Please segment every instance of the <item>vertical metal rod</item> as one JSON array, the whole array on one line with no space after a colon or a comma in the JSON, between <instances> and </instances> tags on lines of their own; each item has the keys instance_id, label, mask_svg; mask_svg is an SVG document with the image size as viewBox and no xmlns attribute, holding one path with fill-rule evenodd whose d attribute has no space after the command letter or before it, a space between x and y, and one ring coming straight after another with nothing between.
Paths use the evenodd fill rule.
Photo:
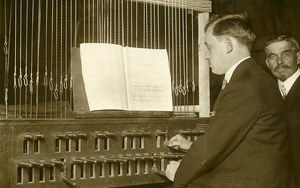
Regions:
<instances>
[{"instance_id":1,"label":"vertical metal rod","mask_svg":"<svg viewBox=\"0 0 300 188\"><path fill-rule=\"evenodd\" d=\"M83 2L83 37L84 39L83 41L85 44L86 40L86 27L85 29L86 25L86 5L85 0Z\"/></svg>"},{"instance_id":2,"label":"vertical metal rod","mask_svg":"<svg viewBox=\"0 0 300 188\"><path fill-rule=\"evenodd\" d=\"M161 5L157 4L157 48L160 49L160 6Z\"/></svg>"},{"instance_id":3,"label":"vertical metal rod","mask_svg":"<svg viewBox=\"0 0 300 188\"><path fill-rule=\"evenodd\" d=\"M64 116L66 119L67 109L67 102L68 80L68 47L69 49L70 45L68 45L68 14L68 0L65 0L65 37L65 46L64 44L65 50L65 59L64 57L65 63L65 73L64 84L65 100L64 112L65 112Z\"/></svg>"},{"instance_id":4,"label":"vertical metal rod","mask_svg":"<svg viewBox=\"0 0 300 188\"><path fill-rule=\"evenodd\" d=\"M19 70L19 76L18 80L19 92L19 118L22 118L22 85L23 87L22 81L22 77L23 79L22 74L22 8L23 10L22 5L22 1L20 1L20 10L19 15L20 13L19 17L20 21L19 19L19 27L20 25L19 32L20 32L19 35L20 36L19 41L19 67L20 65Z\"/></svg>"},{"instance_id":5,"label":"vertical metal rod","mask_svg":"<svg viewBox=\"0 0 300 188\"><path fill-rule=\"evenodd\" d=\"M29 22L28 22L29 17L28 13L29 7L29 3L28 1L30 0L26 0L26 18L24 19L26 19L25 23L26 21L25 28L25 38L26 36L25 43L25 71L24 76L23 80L24 78L25 95L25 99L24 108L25 118L27 118L27 101L28 103L27 99L28 85L28 26Z\"/></svg>"},{"instance_id":6,"label":"vertical metal rod","mask_svg":"<svg viewBox=\"0 0 300 188\"><path fill-rule=\"evenodd\" d=\"M131 9L130 7L130 42L131 40L130 45L132 48L133 46L133 0L131 0L130 5ZM129 37L128 35L127 33L127 37Z\"/></svg>"},{"instance_id":7,"label":"vertical metal rod","mask_svg":"<svg viewBox=\"0 0 300 188\"><path fill-rule=\"evenodd\" d=\"M69 14L70 18L70 33L69 31L70 35L70 40L69 38L70 43L70 47L74 47L73 44L74 40L73 39L73 0L70 0L69 8L70 10ZM75 23L74 25L76 25Z\"/></svg>"},{"instance_id":8,"label":"vertical metal rod","mask_svg":"<svg viewBox=\"0 0 300 188\"><path fill-rule=\"evenodd\" d=\"M146 2L144 2L143 5L143 48L147 47L146 46Z\"/></svg>"},{"instance_id":9,"label":"vertical metal rod","mask_svg":"<svg viewBox=\"0 0 300 188\"><path fill-rule=\"evenodd\" d=\"M167 33L169 33L169 23L167 28L167 10L169 12L169 8L168 6L168 10L166 5L164 8L164 25L165 31L164 35L165 33L164 41L165 39L164 48L167 49L167 43L168 45L167 40L168 42L167 37Z\"/></svg>"},{"instance_id":10,"label":"vertical metal rod","mask_svg":"<svg viewBox=\"0 0 300 188\"><path fill-rule=\"evenodd\" d=\"M119 44L124 45L122 41L122 36L121 29L122 31L121 24L121 16L122 14L120 6L120 5L124 2L122 0L120 1L121 0L116 0L117 2L118 7L117 10L118 14L117 15L117 21L118 25L117 26L118 30L117 28L118 36L118 43L116 44ZM121 1L121 4L120 3Z\"/></svg>"},{"instance_id":11,"label":"vertical metal rod","mask_svg":"<svg viewBox=\"0 0 300 188\"><path fill-rule=\"evenodd\" d=\"M121 32L122 46L126 45L125 44L124 37L124 10L123 12L124 8L124 5L123 0L121 0L121 12L120 10L121 14ZM128 12L127 13L128 15ZM128 23L128 20L127 21Z\"/></svg>"},{"instance_id":12,"label":"vertical metal rod","mask_svg":"<svg viewBox=\"0 0 300 188\"><path fill-rule=\"evenodd\" d=\"M73 40L73 0L70 0L70 44L71 48L74 47L76 47L76 30L77 30L76 27L76 19L74 19L75 20L74 25L75 26L74 30L75 34L74 33L74 38ZM70 105L69 109L72 109L73 93L73 76L72 63L70 63L70 76L69 80L70 78L69 95L69 107ZM76 5L76 0L75 3Z\"/></svg>"},{"instance_id":13,"label":"vertical metal rod","mask_svg":"<svg viewBox=\"0 0 300 188\"><path fill-rule=\"evenodd\" d=\"M191 33L192 31L191 36L192 40L191 45L192 43L192 50L191 48L192 54L192 82L192 92L193 108L193 112L195 112L195 86L196 88L195 83L195 64L194 57L195 59L194 48L194 13L192 10L191 15Z\"/></svg>"},{"instance_id":14,"label":"vertical metal rod","mask_svg":"<svg viewBox=\"0 0 300 188\"><path fill-rule=\"evenodd\" d=\"M53 112L53 51L54 45L53 47L54 40L53 38L54 34L54 11L55 7L54 4L54 0L52 0L51 9L51 36L50 53L50 77L49 82L50 98L50 118L52 118Z\"/></svg>"},{"instance_id":15,"label":"vertical metal rod","mask_svg":"<svg viewBox=\"0 0 300 188\"><path fill-rule=\"evenodd\" d=\"M113 33L113 40L114 38L113 43L116 44L117 44L117 35L119 35L119 31L117 34L117 0L112 0L114 5L113 8L113 14L114 12L113 21L113 28L112 28L114 32Z\"/></svg>"},{"instance_id":16,"label":"vertical metal rod","mask_svg":"<svg viewBox=\"0 0 300 188\"><path fill-rule=\"evenodd\" d=\"M188 24L187 26L188 19L187 21L188 16L187 11L189 10L185 9L184 10L184 23L185 25L183 26L185 30L184 33L184 45L185 43L184 48L185 48L184 53L186 54L184 54L186 69L186 80L185 84L186 94L186 101L187 107L189 104L189 72L188 49L187 39L188 35L187 33L188 29L187 31ZM189 113L189 108L187 108L186 112ZM186 0L184 0L184 4L186 4Z\"/></svg>"},{"instance_id":17,"label":"vertical metal rod","mask_svg":"<svg viewBox=\"0 0 300 188\"><path fill-rule=\"evenodd\" d=\"M157 14L158 14L160 13L156 12L156 4L153 4L153 48L156 49L157 47L156 40L157 42L156 37L156 31L157 33L156 25L157 27L156 22L156 18Z\"/></svg>"},{"instance_id":18,"label":"vertical metal rod","mask_svg":"<svg viewBox=\"0 0 300 188\"><path fill-rule=\"evenodd\" d=\"M9 18L8 22L9 22L7 26L7 0L5 0L4 5L4 14L5 28L4 32L5 32L4 44L3 48L5 57L5 64L4 87L4 91L5 99L4 97L5 103L5 117L8 118L8 89L9 73L10 55L10 51L11 27L12 9L12 2L10 2Z\"/></svg>"},{"instance_id":19,"label":"vertical metal rod","mask_svg":"<svg viewBox=\"0 0 300 188\"><path fill-rule=\"evenodd\" d=\"M109 25L109 43L112 43L112 21L113 23L112 14L113 8L112 1L114 0L109 0L109 5L110 3L109 7L108 12L109 10L109 16L110 14L108 23Z\"/></svg>"},{"instance_id":20,"label":"vertical metal rod","mask_svg":"<svg viewBox=\"0 0 300 188\"><path fill-rule=\"evenodd\" d=\"M184 79L183 76L183 67L182 56L181 52L182 48L181 32L181 21L182 23L181 16L181 10L180 8L176 8L177 12L177 21L176 25L178 25L178 40L177 40L179 45L178 46L178 54L176 55L176 59L178 59L179 69L179 84L178 88L179 92L179 111L181 115L182 109L182 102L183 104L182 97L182 80Z\"/></svg>"},{"instance_id":21,"label":"vertical metal rod","mask_svg":"<svg viewBox=\"0 0 300 188\"><path fill-rule=\"evenodd\" d=\"M184 53L185 55L184 49L185 51L184 40L184 21L182 16L182 22L181 29L182 27L181 33L182 40L181 38L182 45L181 55L182 67L182 75L181 92L181 96L180 94L181 100L180 105L183 113L182 114L183 116L187 115L187 99L186 84L185 86L186 80L186 63ZM183 17L183 8L181 13Z\"/></svg>"},{"instance_id":22,"label":"vertical metal rod","mask_svg":"<svg viewBox=\"0 0 300 188\"><path fill-rule=\"evenodd\" d=\"M173 19L174 17L173 23L172 21L174 28L173 26L174 31L172 39L174 40L174 49L175 49L174 53L175 71L175 94L176 104L179 105L179 83L181 67L180 63L178 63L178 45L177 47L178 43L177 33L178 35L177 26L178 22L177 13L177 8L175 7L173 7L173 15L174 13ZM175 3L175 0L173 0L173 3ZM180 73L177 72L179 71Z\"/></svg>"},{"instance_id":23,"label":"vertical metal rod","mask_svg":"<svg viewBox=\"0 0 300 188\"><path fill-rule=\"evenodd\" d=\"M14 114L16 119L17 115L17 78L16 80L17 72L17 0L15 0L15 22L14 27L15 25L14 29L15 35L14 43L15 41L14 45L15 43L14 48L15 46L14 53L14 86L13 86L14 88L14 92L15 96L14 100L15 104L15 110Z\"/></svg>"},{"instance_id":24,"label":"vertical metal rod","mask_svg":"<svg viewBox=\"0 0 300 188\"><path fill-rule=\"evenodd\" d=\"M29 84L30 96L30 118L32 118L33 110L33 67L34 45L34 18L35 6L35 2L36 1L32 0L32 4L31 21L31 54L30 71L30 80Z\"/></svg>"},{"instance_id":25,"label":"vertical metal rod","mask_svg":"<svg viewBox=\"0 0 300 188\"><path fill-rule=\"evenodd\" d=\"M100 38L100 42L103 43L105 42L105 25L104 10L104 5L105 5L103 1L104 0L100 0L100 11L101 9L100 14L101 12L100 21L101 19L100 25L100 29L101 33Z\"/></svg>"},{"instance_id":26,"label":"vertical metal rod","mask_svg":"<svg viewBox=\"0 0 300 188\"><path fill-rule=\"evenodd\" d=\"M45 89L45 105L44 116L46 119L47 115L47 97L48 81L48 54L47 56L48 52L48 0L46 0L45 3L45 10L46 8L45 13L46 11L45 16L45 65L44 82L43 82Z\"/></svg>"},{"instance_id":27,"label":"vertical metal rod","mask_svg":"<svg viewBox=\"0 0 300 188\"><path fill-rule=\"evenodd\" d=\"M8 78L7 80L8 73L8 71L7 73L9 63L8 60L8 51L7 34L7 0L5 0L4 3L4 41L3 48L5 57L4 61L5 65L4 80L4 90L5 100L4 98L5 106L6 118L8 117L7 110L8 107L7 102L8 94L7 89L8 91L7 87L8 83L7 85Z\"/></svg>"},{"instance_id":28,"label":"vertical metal rod","mask_svg":"<svg viewBox=\"0 0 300 188\"><path fill-rule=\"evenodd\" d=\"M127 1L126 4L126 45L128 46L132 46L130 45L129 44L129 12L132 13L132 8L130 12L129 10L129 1ZM130 20L132 21L132 16ZM132 4L132 1L131 2Z\"/></svg>"},{"instance_id":29,"label":"vertical metal rod","mask_svg":"<svg viewBox=\"0 0 300 188\"><path fill-rule=\"evenodd\" d=\"M41 25L41 2L39 2L38 5L38 31L37 48L37 64L36 81L36 118L38 118L39 104L39 75L40 55L40 41Z\"/></svg>"},{"instance_id":30,"label":"vertical metal rod","mask_svg":"<svg viewBox=\"0 0 300 188\"><path fill-rule=\"evenodd\" d=\"M150 33L149 31L150 39L150 47L152 50L153 46L153 36L152 38L153 34L153 5L154 4L150 3L150 12L149 10L150 14L149 12L150 22Z\"/></svg>"},{"instance_id":31,"label":"vertical metal rod","mask_svg":"<svg viewBox=\"0 0 300 188\"><path fill-rule=\"evenodd\" d=\"M101 22L100 17L100 9L101 11L99 1L100 0L96 0L96 11L97 9L96 14L96 29L97 43L100 43L100 39L101 31L100 26Z\"/></svg>"},{"instance_id":32,"label":"vertical metal rod","mask_svg":"<svg viewBox=\"0 0 300 188\"><path fill-rule=\"evenodd\" d=\"M173 102L174 106L177 105L176 100L175 90L176 84L176 74L177 76L175 60L174 55L174 49L173 51L174 45L174 41L172 40L174 37L174 12L173 7L171 7L169 8L170 16L168 16L169 21L168 21L170 24L169 29L169 41L168 39L169 46L169 50L171 62L172 74L173 72L172 80L172 84L173 98ZM169 0L169 3L173 2L173 0ZM173 111L175 111L174 109Z\"/></svg>"},{"instance_id":33,"label":"vertical metal rod","mask_svg":"<svg viewBox=\"0 0 300 188\"><path fill-rule=\"evenodd\" d=\"M148 33L148 5L149 4L145 3L145 27L146 25L145 30L145 35L146 39L145 37L146 42L145 47L148 48L148 40L149 42L148 38L149 40Z\"/></svg>"},{"instance_id":34,"label":"vertical metal rod","mask_svg":"<svg viewBox=\"0 0 300 188\"><path fill-rule=\"evenodd\" d=\"M135 47L138 47L138 4L139 3L135 2L136 7L135 10L136 10L135 13L135 44L136 42Z\"/></svg>"},{"instance_id":35,"label":"vertical metal rod","mask_svg":"<svg viewBox=\"0 0 300 188\"><path fill-rule=\"evenodd\" d=\"M92 0L92 12L91 10L92 14L92 34L91 32L92 38L92 42L95 42L95 0Z\"/></svg>"},{"instance_id":36,"label":"vertical metal rod","mask_svg":"<svg viewBox=\"0 0 300 188\"><path fill-rule=\"evenodd\" d=\"M74 12L74 19L75 27L77 24L77 18L78 20L77 15L77 0L73 0L75 1ZM74 34L74 39L75 37L74 43L74 47L77 47L77 36L78 38L77 33L77 29L75 29Z\"/></svg>"},{"instance_id":37,"label":"vertical metal rod","mask_svg":"<svg viewBox=\"0 0 300 188\"><path fill-rule=\"evenodd\" d=\"M106 9L106 2L105 4L104 0L100 0L101 12L101 34L102 32L101 38L101 42L104 43L106 42L106 20L107 14L105 18L104 16L104 12Z\"/></svg>"},{"instance_id":38,"label":"vertical metal rod","mask_svg":"<svg viewBox=\"0 0 300 188\"><path fill-rule=\"evenodd\" d=\"M91 42L91 9L90 0L86 0L88 1L88 12L87 10L88 16L88 21L87 19L88 27L88 42Z\"/></svg>"},{"instance_id":39,"label":"vertical metal rod","mask_svg":"<svg viewBox=\"0 0 300 188\"><path fill-rule=\"evenodd\" d=\"M7 59L8 61L7 76L9 76L9 69L10 57L11 41L11 31L12 25L11 27L12 23L12 11L13 13L12 8L13 8L12 5L12 1L10 4L10 16L9 21L10 19L9 24L9 35L8 39L9 37L8 42L8 52ZM6 105L7 107L8 99L8 77L7 79L7 87L6 91L7 95L5 99L6 101ZM8 110L6 107L6 118L8 114L7 110Z\"/></svg>"},{"instance_id":40,"label":"vertical metal rod","mask_svg":"<svg viewBox=\"0 0 300 188\"><path fill-rule=\"evenodd\" d=\"M58 117L58 24L59 20L58 15L59 9L58 11L59 6L58 8L58 2L60 1L56 0L55 11L55 16L56 14L55 19L55 84L54 95L56 106L56 116L54 117Z\"/></svg>"},{"instance_id":41,"label":"vertical metal rod","mask_svg":"<svg viewBox=\"0 0 300 188\"><path fill-rule=\"evenodd\" d=\"M60 100L60 116L62 119L63 115L63 88L64 90L63 83L63 52L63 21L63 3L64 2L60 1L60 82L59 86Z\"/></svg>"},{"instance_id":42,"label":"vertical metal rod","mask_svg":"<svg viewBox=\"0 0 300 188\"><path fill-rule=\"evenodd\" d=\"M185 10L183 5L183 0L181 0L181 4L182 6L180 10L181 14L181 24L182 42L182 53L183 71L183 80L182 91L183 99L184 111L186 114L187 110L187 103L186 81L187 80L186 77L187 76L186 71L186 64L187 62L185 60Z\"/></svg>"}]
</instances>

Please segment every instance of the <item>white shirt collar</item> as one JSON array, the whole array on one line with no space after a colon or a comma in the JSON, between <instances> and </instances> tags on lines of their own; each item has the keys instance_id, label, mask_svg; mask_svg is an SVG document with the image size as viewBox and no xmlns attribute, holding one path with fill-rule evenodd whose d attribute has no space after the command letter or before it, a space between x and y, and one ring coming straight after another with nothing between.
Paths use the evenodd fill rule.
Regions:
<instances>
[{"instance_id":1,"label":"white shirt collar","mask_svg":"<svg viewBox=\"0 0 300 188\"><path fill-rule=\"evenodd\" d=\"M228 84L231 78L233 73L237 66L245 60L251 57L249 56L247 57L246 57L236 63L227 70L225 74L225 79L227 82Z\"/></svg>"},{"instance_id":2,"label":"white shirt collar","mask_svg":"<svg viewBox=\"0 0 300 188\"><path fill-rule=\"evenodd\" d=\"M288 93L296 80L300 75L300 69L298 68L296 72L286 80L283 82L279 80L278 79L278 83L279 89L281 85L284 85L286 89L286 93Z\"/></svg>"}]
</instances>

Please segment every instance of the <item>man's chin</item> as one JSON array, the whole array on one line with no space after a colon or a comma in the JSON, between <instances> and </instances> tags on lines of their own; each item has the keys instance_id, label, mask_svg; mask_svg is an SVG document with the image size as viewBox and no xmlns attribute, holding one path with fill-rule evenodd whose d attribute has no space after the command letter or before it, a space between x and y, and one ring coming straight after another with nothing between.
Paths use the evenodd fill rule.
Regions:
<instances>
[{"instance_id":1,"label":"man's chin","mask_svg":"<svg viewBox=\"0 0 300 188\"><path fill-rule=\"evenodd\" d=\"M281 68L282 67L278 68L274 73L274 77L275 75L279 80L283 81L287 79L291 76L293 75L293 73L292 69L288 68L283 68L285 67Z\"/></svg>"},{"instance_id":2,"label":"man's chin","mask_svg":"<svg viewBox=\"0 0 300 188\"><path fill-rule=\"evenodd\" d=\"M278 74L277 72L276 76L280 81L284 81L289 77L287 75L283 74Z\"/></svg>"},{"instance_id":3,"label":"man's chin","mask_svg":"<svg viewBox=\"0 0 300 188\"><path fill-rule=\"evenodd\" d=\"M224 73L221 73L212 71L213 74L218 75L224 75Z\"/></svg>"}]
</instances>

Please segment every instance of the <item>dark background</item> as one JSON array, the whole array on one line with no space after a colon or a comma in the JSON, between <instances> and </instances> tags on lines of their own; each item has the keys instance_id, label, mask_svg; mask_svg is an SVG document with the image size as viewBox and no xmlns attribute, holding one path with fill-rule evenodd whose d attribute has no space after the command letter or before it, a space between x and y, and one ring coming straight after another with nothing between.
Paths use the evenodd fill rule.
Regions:
<instances>
[{"instance_id":1,"label":"dark background","mask_svg":"<svg viewBox=\"0 0 300 188\"><path fill-rule=\"evenodd\" d=\"M242 13L242 14L246 13L250 18L256 34L257 36L256 42L252 50L252 55L255 59L267 72L269 71L265 63L264 44L268 38L273 37L279 35L289 35L294 37L300 42L300 1L298 0L212 0L212 14L217 14L224 15L222 14ZM219 92L223 76L218 76L211 74L211 108Z\"/></svg>"},{"instance_id":2,"label":"dark background","mask_svg":"<svg viewBox=\"0 0 300 188\"><path fill-rule=\"evenodd\" d=\"M247 13L252 22L254 28L257 35L257 39L252 51L253 55L257 60L260 64L264 65L264 54L263 50L265 41L270 37L282 34L290 35L294 37L299 41L300 39L300 26L298 22L300 15L300 0L212 0L212 13L217 14L242 13Z\"/></svg>"}]
</instances>

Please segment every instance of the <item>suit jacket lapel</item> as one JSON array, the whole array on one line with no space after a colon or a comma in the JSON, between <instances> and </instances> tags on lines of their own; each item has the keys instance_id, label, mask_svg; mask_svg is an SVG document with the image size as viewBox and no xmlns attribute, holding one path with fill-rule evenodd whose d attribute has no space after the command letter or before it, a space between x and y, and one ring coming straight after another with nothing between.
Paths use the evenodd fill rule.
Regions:
<instances>
[{"instance_id":1,"label":"suit jacket lapel","mask_svg":"<svg viewBox=\"0 0 300 188\"><path fill-rule=\"evenodd\" d=\"M290 108L292 104L297 101L299 97L298 97L300 90L300 75L296 80L292 87L291 88L289 92L285 98L284 101L285 104L287 109Z\"/></svg>"},{"instance_id":2,"label":"suit jacket lapel","mask_svg":"<svg viewBox=\"0 0 300 188\"><path fill-rule=\"evenodd\" d=\"M238 80L245 72L246 71L247 71L249 67L255 65L254 60L252 58L248 58L238 65L234 71L230 80L230 81L223 90L221 90L217 98L214 106L213 111L216 112L217 107L222 100L223 96L229 91L231 90L230 87L230 85Z\"/></svg>"}]
</instances>

